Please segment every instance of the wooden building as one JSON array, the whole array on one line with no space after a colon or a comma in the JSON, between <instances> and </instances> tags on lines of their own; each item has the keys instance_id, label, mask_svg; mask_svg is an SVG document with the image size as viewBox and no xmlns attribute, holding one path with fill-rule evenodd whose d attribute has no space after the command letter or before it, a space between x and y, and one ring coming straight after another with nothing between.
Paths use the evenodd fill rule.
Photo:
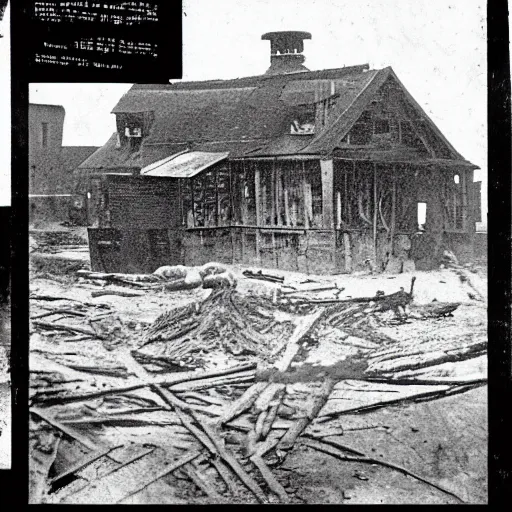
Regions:
<instances>
[{"instance_id":1,"label":"wooden building","mask_svg":"<svg viewBox=\"0 0 512 512\"><path fill-rule=\"evenodd\" d=\"M303 40L312 37L305 32L277 32L262 36L271 41L271 66L264 75L239 79L173 83L168 85L134 85L114 107L118 128L106 145L90 156L78 169L79 193L89 192L93 199L89 237L93 269L108 271L151 272L164 263L193 265L216 261L318 273L349 272L365 270L400 272L404 268L430 269L438 265L445 249L451 250L463 261L472 258L475 223L480 220L480 182L473 182L474 166L457 152L405 88L391 68L371 70L365 65L309 72L303 65Z\"/></svg>"}]
</instances>

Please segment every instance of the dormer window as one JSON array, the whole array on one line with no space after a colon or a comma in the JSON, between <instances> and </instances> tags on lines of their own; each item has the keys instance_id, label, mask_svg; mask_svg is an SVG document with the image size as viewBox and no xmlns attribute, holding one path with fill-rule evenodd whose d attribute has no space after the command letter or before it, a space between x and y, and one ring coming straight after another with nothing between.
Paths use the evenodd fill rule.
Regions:
<instances>
[{"instance_id":1,"label":"dormer window","mask_svg":"<svg viewBox=\"0 0 512 512\"><path fill-rule=\"evenodd\" d=\"M125 129L125 136L128 138L141 138L142 136L142 128L140 127L135 126L135 127L126 126Z\"/></svg>"},{"instance_id":2,"label":"dormer window","mask_svg":"<svg viewBox=\"0 0 512 512\"><path fill-rule=\"evenodd\" d=\"M314 122L305 122L301 123L298 119L294 119L291 124L290 133L293 135L310 135L315 133L315 127Z\"/></svg>"},{"instance_id":3,"label":"dormer window","mask_svg":"<svg viewBox=\"0 0 512 512\"><path fill-rule=\"evenodd\" d=\"M290 127L290 135L311 135L315 133L315 115L314 111L307 110L296 112L296 116L292 119Z\"/></svg>"},{"instance_id":4,"label":"dormer window","mask_svg":"<svg viewBox=\"0 0 512 512\"><path fill-rule=\"evenodd\" d=\"M120 113L116 115L117 133L119 147L128 147L138 150L141 145L143 140L149 133L154 117L153 112L138 112L134 113Z\"/></svg>"}]
</instances>

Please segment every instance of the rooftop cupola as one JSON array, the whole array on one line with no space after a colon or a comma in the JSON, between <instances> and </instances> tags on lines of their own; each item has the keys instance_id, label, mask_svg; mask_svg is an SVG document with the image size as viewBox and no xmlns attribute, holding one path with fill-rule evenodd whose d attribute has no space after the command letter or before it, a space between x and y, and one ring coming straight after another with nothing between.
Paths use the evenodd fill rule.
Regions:
<instances>
[{"instance_id":1,"label":"rooftop cupola","mask_svg":"<svg viewBox=\"0 0 512 512\"><path fill-rule=\"evenodd\" d=\"M265 74L281 74L298 72L303 71L309 71L306 67L302 65L305 60L303 53L304 49L304 45L303 41L306 39L311 39L311 34L307 32L295 31L281 31L277 32L270 32L262 35L262 40L269 40L271 44L271 65Z\"/></svg>"}]
</instances>

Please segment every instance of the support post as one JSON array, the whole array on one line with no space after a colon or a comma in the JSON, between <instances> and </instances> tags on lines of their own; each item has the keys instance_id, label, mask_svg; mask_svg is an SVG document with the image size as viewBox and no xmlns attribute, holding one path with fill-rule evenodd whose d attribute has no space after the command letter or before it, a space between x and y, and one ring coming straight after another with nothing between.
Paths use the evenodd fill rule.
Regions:
<instances>
[{"instance_id":1,"label":"support post","mask_svg":"<svg viewBox=\"0 0 512 512\"><path fill-rule=\"evenodd\" d=\"M396 194L397 190L396 183L396 165L393 165L392 172L392 197L391 212L390 233L390 237L391 253L394 254L394 238L396 227Z\"/></svg>"},{"instance_id":2,"label":"support post","mask_svg":"<svg viewBox=\"0 0 512 512\"><path fill-rule=\"evenodd\" d=\"M306 179L305 164L302 160L302 174L301 178L304 198L304 223L305 229L309 229L310 225L309 224L309 193L307 184Z\"/></svg>"},{"instance_id":3,"label":"support post","mask_svg":"<svg viewBox=\"0 0 512 512\"><path fill-rule=\"evenodd\" d=\"M277 160L273 159L272 167L271 182L271 195L272 199L271 204L271 221L270 223L272 226L276 224L276 161Z\"/></svg>"},{"instance_id":4,"label":"support post","mask_svg":"<svg viewBox=\"0 0 512 512\"><path fill-rule=\"evenodd\" d=\"M322 187L322 209L323 227L333 229L334 227L333 202L334 204L333 189L333 160L320 160Z\"/></svg>"},{"instance_id":5,"label":"support post","mask_svg":"<svg viewBox=\"0 0 512 512\"><path fill-rule=\"evenodd\" d=\"M375 268L377 268L378 252L377 247L378 239L377 226L378 204L377 178L377 165L375 162L373 165L373 234L374 256L374 260Z\"/></svg>"},{"instance_id":6,"label":"support post","mask_svg":"<svg viewBox=\"0 0 512 512\"><path fill-rule=\"evenodd\" d=\"M256 227L257 225L256 234L256 251L258 266L261 262L260 249L261 244L260 235L260 229L259 229L262 224L261 219L261 205L260 188L261 184L260 175L260 169L256 163L255 168L255 173L254 177L255 181L255 197L256 219Z\"/></svg>"}]
</instances>

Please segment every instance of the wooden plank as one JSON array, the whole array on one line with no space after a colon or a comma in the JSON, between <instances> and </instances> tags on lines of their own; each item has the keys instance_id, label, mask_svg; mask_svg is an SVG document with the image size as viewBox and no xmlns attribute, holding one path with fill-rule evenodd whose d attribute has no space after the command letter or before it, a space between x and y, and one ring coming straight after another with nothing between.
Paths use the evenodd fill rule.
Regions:
<instances>
[{"instance_id":1,"label":"wooden plank","mask_svg":"<svg viewBox=\"0 0 512 512\"><path fill-rule=\"evenodd\" d=\"M377 235L378 235L377 228L378 202L377 179L377 165L375 162L373 165L373 238L374 260L374 264L377 269L378 259L378 251L377 242L378 244Z\"/></svg>"},{"instance_id":2,"label":"wooden plank","mask_svg":"<svg viewBox=\"0 0 512 512\"><path fill-rule=\"evenodd\" d=\"M271 219L270 224L275 226L276 220L275 221L276 214L276 182L275 184L276 178L276 163L275 158L272 163L271 184Z\"/></svg>"},{"instance_id":3,"label":"wooden plank","mask_svg":"<svg viewBox=\"0 0 512 512\"><path fill-rule=\"evenodd\" d=\"M333 199L333 159L320 161L322 186L322 214L323 220L322 225L326 228L334 228Z\"/></svg>"},{"instance_id":4,"label":"wooden plank","mask_svg":"<svg viewBox=\"0 0 512 512\"><path fill-rule=\"evenodd\" d=\"M394 238L396 227L396 203L397 196L396 173L396 166L394 163L392 173L392 205L390 229L391 247L392 253L393 251Z\"/></svg>"},{"instance_id":5,"label":"wooden plank","mask_svg":"<svg viewBox=\"0 0 512 512\"><path fill-rule=\"evenodd\" d=\"M345 259L345 271L349 273L352 272L352 258L351 245L350 234L344 231L343 236L344 251Z\"/></svg>"},{"instance_id":6,"label":"wooden plank","mask_svg":"<svg viewBox=\"0 0 512 512\"><path fill-rule=\"evenodd\" d=\"M308 186L306 179L305 163L303 160L302 165L302 176L301 176L303 192L304 200L304 224L306 229L310 229L310 215L309 208L311 192Z\"/></svg>"},{"instance_id":7,"label":"wooden plank","mask_svg":"<svg viewBox=\"0 0 512 512\"><path fill-rule=\"evenodd\" d=\"M285 188L284 192L284 196L285 216L285 224L289 227L291 223L290 221L291 217L290 216L290 210L289 201L288 190L289 189Z\"/></svg>"},{"instance_id":8,"label":"wooden plank","mask_svg":"<svg viewBox=\"0 0 512 512\"><path fill-rule=\"evenodd\" d=\"M255 166L255 195L256 217L256 225L259 226L263 225L262 220L262 207L261 200L262 200L260 192L261 192L261 183L260 168L257 166ZM256 257L259 265L261 261L261 234L258 228L256 232Z\"/></svg>"},{"instance_id":9,"label":"wooden plank","mask_svg":"<svg viewBox=\"0 0 512 512\"><path fill-rule=\"evenodd\" d=\"M95 443L71 427L64 425L50 416L44 410L35 407L31 407L30 412L60 431L94 452L99 452L107 446L102 443Z\"/></svg>"}]
</instances>

